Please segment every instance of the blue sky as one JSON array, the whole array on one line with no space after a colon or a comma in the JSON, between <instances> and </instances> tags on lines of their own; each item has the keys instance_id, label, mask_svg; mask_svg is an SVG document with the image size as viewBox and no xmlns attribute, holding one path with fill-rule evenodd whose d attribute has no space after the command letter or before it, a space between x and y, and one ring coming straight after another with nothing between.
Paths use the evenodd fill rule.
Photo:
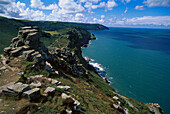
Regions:
<instances>
[{"instance_id":1,"label":"blue sky","mask_svg":"<svg viewBox=\"0 0 170 114\"><path fill-rule=\"evenodd\" d=\"M99 23L108 26L123 26L146 27L170 27L170 0L0 0L0 15L2 16L19 19L34 20L58 21L77 22L95 23Z\"/></svg>"}]
</instances>

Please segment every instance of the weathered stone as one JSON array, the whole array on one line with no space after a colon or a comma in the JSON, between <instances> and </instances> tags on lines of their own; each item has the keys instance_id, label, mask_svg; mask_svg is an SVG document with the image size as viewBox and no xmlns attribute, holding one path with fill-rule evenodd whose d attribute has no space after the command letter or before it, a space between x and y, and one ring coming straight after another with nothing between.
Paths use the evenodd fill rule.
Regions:
<instances>
[{"instance_id":1,"label":"weathered stone","mask_svg":"<svg viewBox=\"0 0 170 114\"><path fill-rule=\"evenodd\" d=\"M7 89L7 87L12 85L16 83L14 82L12 82L8 84L0 87L0 91L1 93L3 89Z\"/></svg>"},{"instance_id":2,"label":"weathered stone","mask_svg":"<svg viewBox=\"0 0 170 114\"><path fill-rule=\"evenodd\" d=\"M22 50L23 50L23 47L18 47L18 48L10 52L12 57L13 55L15 57L20 55Z\"/></svg>"},{"instance_id":3,"label":"weathered stone","mask_svg":"<svg viewBox=\"0 0 170 114\"><path fill-rule=\"evenodd\" d=\"M6 47L5 49L4 47L4 52L7 53L9 53L11 51L11 47Z\"/></svg>"},{"instance_id":4,"label":"weathered stone","mask_svg":"<svg viewBox=\"0 0 170 114\"><path fill-rule=\"evenodd\" d=\"M14 37L11 41L11 43L13 43L19 40L19 38L18 37Z\"/></svg>"},{"instance_id":5,"label":"weathered stone","mask_svg":"<svg viewBox=\"0 0 170 114\"><path fill-rule=\"evenodd\" d=\"M8 89L3 89L2 92L3 95L10 96L17 96L19 94L15 92Z\"/></svg>"},{"instance_id":6,"label":"weathered stone","mask_svg":"<svg viewBox=\"0 0 170 114\"><path fill-rule=\"evenodd\" d=\"M39 88L41 88L42 84L38 81L37 82L33 82L29 85L31 86Z\"/></svg>"},{"instance_id":7,"label":"weathered stone","mask_svg":"<svg viewBox=\"0 0 170 114\"><path fill-rule=\"evenodd\" d=\"M38 32L33 32L35 33L29 33L27 36L26 40L31 41L35 41L36 42L37 41L38 42L40 37Z\"/></svg>"},{"instance_id":8,"label":"weathered stone","mask_svg":"<svg viewBox=\"0 0 170 114\"><path fill-rule=\"evenodd\" d=\"M119 108L119 105L113 104L113 107L117 109Z\"/></svg>"},{"instance_id":9,"label":"weathered stone","mask_svg":"<svg viewBox=\"0 0 170 114\"><path fill-rule=\"evenodd\" d=\"M40 88L35 88L33 89L32 89L23 93L23 95L24 97L29 99L32 100L40 97Z\"/></svg>"},{"instance_id":10,"label":"weathered stone","mask_svg":"<svg viewBox=\"0 0 170 114\"><path fill-rule=\"evenodd\" d=\"M58 85L62 83L56 80L52 79L51 81L51 85L52 84Z\"/></svg>"},{"instance_id":11,"label":"weathered stone","mask_svg":"<svg viewBox=\"0 0 170 114\"><path fill-rule=\"evenodd\" d=\"M39 62L43 59L42 58L41 54L37 54L39 55L35 55L33 59L34 59L35 62Z\"/></svg>"},{"instance_id":12,"label":"weathered stone","mask_svg":"<svg viewBox=\"0 0 170 114\"><path fill-rule=\"evenodd\" d=\"M33 79L38 79L43 77L43 75L34 75L36 76L31 76L28 78Z\"/></svg>"},{"instance_id":13,"label":"weathered stone","mask_svg":"<svg viewBox=\"0 0 170 114\"><path fill-rule=\"evenodd\" d=\"M32 50L27 50L29 51L24 51L22 55L25 60L30 60L31 58L31 54L32 54L36 51Z\"/></svg>"},{"instance_id":14,"label":"weathered stone","mask_svg":"<svg viewBox=\"0 0 170 114\"><path fill-rule=\"evenodd\" d=\"M113 99L117 101L120 99L116 96L114 96Z\"/></svg>"},{"instance_id":15,"label":"weathered stone","mask_svg":"<svg viewBox=\"0 0 170 114\"><path fill-rule=\"evenodd\" d=\"M80 102L77 101L79 100L76 100L72 97L64 93L63 94L62 92L61 97L64 101L68 100L72 99L71 100L73 107L72 108L74 111L77 110L81 111L79 107L80 106Z\"/></svg>"},{"instance_id":16,"label":"weathered stone","mask_svg":"<svg viewBox=\"0 0 170 114\"><path fill-rule=\"evenodd\" d=\"M20 27L20 30L33 29L38 29L38 27L36 26L27 26L25 27Z\"/></svg>"},{"instance_id":17,"label":"weathered stone","mask_svg":"<svg viewBox=\"0 0 170 114\"><path fill-rule=\"evenodd\" d=\"M66 111L68 114L72 114L72 110L68 109L66 109Z\"/></svg>"},{"instance_id":18,"label":"weathered stone","mask_svg":"<svg viewBox=\"0 0 170 114\"><path fill-rule=\"evenodd\" d=\"M0 68L0 71L8 69L5 67L7 66L4 66Z\"/></svg>"},{"instance_id":19,"label":"weathered stone","mask_svg":"<svg viewBox=\"0 0 170 114\"><path fill-rule=\"evenodd\" d=\"M20 83L17 83L6 88L17 93L22 93L26 91L30 90L30 86L26 84L23 84L19 82Z\"/></svg>"},{"instance_id":20,"label":"weathered stone","mask_svg":"<svg viewBox=\"0 0 170 114\"><path fill-rule=\"evenodd\" d=\"M47 87L45 91L43 92L47 94L52 94L56 92L56 89L52 87Z\"/></svg>"},{"instance_id":21,"label":"weathered stone","mask_svg":"<svg viewBox=\"0 0 170 114\"><path fill-rule=\"evenodd\" d=\"M70 86L58 86L56 87L62 89L67 90L71 88Z\"/></svg>"},{"instance_id":22,"label":"weathered stone","mask_svg":"<svg viewBox=\"0 0 170 114\"><path fill-rule=\"evenodd\" d=\"M62 93L61 96L62 99L66 99L72 97L64 93Z\"/></svg>"}]
</instances>

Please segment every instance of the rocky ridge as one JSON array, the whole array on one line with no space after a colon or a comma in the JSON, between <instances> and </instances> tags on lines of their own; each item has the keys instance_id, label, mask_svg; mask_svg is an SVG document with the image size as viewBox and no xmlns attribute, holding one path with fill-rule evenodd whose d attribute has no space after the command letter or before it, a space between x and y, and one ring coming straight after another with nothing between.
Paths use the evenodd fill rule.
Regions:
<instances>
[{"instance_id":1,"label":"rocky ridge","mask_svg":"<svg viewBox=\"0 0 170 114\"><path fill-rule=\"evenodd\" d=\"M124 113L128 114L130 111L137 112L141 110L149 111L147 107L141 108L136 108L134 104L131 103L127 97L118 94L114 92L114 90L109 85L105 85L104 81L99 79L99 77L95 78L94 74L92 75L89 70L87 65L82 62L86 61L82 58L80 46L84 45L82 43L80 44L75 41L77 40L83 43L83 39L79 39L78 33L74 30L69 32L60 38L64 39L69 42L69 43L61 48L55 48L55 51L52 55L45 46L40 40L39 30L38 27L21 27L18 33L18 36L12 39L10 46L4 49L5 53L5 57L3 59L6 65L8 61L7 58L17 58L26 60L34 63L31 68L31 70L39 71L44 70L48 71L49 75L31 75L25 76L25 71L21 75L22 81L17 82L13 82L7 85L0 87L0 95L11 96L15 97L18 99L26 99L32 102L37 102L39 101L44 102L51 97L55 97L58 93L62 100L62 106L66 107L59 113L66 113L70 114L75 113L82 113L82 110L80 106L80 102L75 98L82 98L81 103L84 103L91 108L93 112L93 106L89 103L96 103L92 105L102 105L107 108L109 106L109 112L120 113ZM63 83L64 81L72 83L72 86ZM102 93L102 89L103 89L105 93L105 88L107 86L106 95ZM98 103L98 100L107 100L101 103ZM156 109L149 108L151 113ZM56 79L56 77L61 77L61 80ZM76 86L82 84L84 85L82 87ZM88 96L86 96L84 92L88 92ZM81 79L82 76L83 80L79 81L79 77ZM75 77L73 78L67 76L67 75ZM88 40L84 40L86 44ZM75 95L79 91L81 92ZM68 79L67 81L64 77ZM74 91L74 94L71 93ZM86 97L89 97L88 100ZM104 111L106 110L104 107ZM112 94L108 93L111 92ZM122 98L124 101L123 103ZM89 98L92 97L92 99Z\"/></svg>"}]
</instances>

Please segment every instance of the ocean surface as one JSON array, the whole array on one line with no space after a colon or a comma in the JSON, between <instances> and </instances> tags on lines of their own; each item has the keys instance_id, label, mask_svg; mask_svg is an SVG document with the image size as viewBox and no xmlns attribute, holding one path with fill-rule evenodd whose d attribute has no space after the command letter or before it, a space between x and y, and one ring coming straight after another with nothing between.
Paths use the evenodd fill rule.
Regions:
<instances>
[{"instance_id":1,"label":"ocean surface","mask_svg":"<svg viewBox=\"0 0 170 114\"><path fill-rule=\"evenodd\" d=\"M131 97L141 102L152 103L159 103L165 112L165 114L170 114L170 30L164 29L153 29L131 28L108 28L111 30L97 31L89 31L94 33L98 40L92 41L88 47L82 49L84 57L87 57L95 60L92 62L95 63L106 71L107 75L105 76L111 81L111 85L115 88L118 93Z\"/></svg>"}]
</instances>

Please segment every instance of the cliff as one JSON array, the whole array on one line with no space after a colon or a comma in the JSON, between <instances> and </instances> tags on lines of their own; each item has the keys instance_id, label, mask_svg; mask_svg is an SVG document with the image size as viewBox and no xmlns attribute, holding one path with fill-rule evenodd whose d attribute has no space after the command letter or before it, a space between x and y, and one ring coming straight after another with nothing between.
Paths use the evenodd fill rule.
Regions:
<instances>
[{"instance_id":1,"label":"cliff","mask_svg":"<svg viewBox=\"0 0 170 114\"><path fill-rule=\"evenodd\" d=\"M70 29L58 38L47 47L44 44L40 39L41 39L40 31L38 27L20 27L17 37L13 38L9 46L4 49L5 54L1 55L0 74L1 72L0 87L0 109L5 113L24 113L68 113L68 114L83 113L91 114L96 113L102 113L106 114L111 113L148 113L162 113L162 110L158 104L152 104L142 103L128 97L119 94L114 91L114 88L107 84L106 81L101 78L82 56L81 47L88 43L90 40L95 39L93 35L84 29L80 27L75 27Z\"/></svg>"},{"instance_id":2,"label":"cliff","mask_svg":"<svg viewBox=\"0 0 170 114\"><path fill-rule=\"evenodd\" d=\"M39 27L41 31L40 35L42 36L40 39L40 40L44 38L43 37L48 37L49 39L49 35L44 33L43 31L45 31L47 33L51 33L56 36L54 37L57 38L62 34L68 31L68 29L69 29L75 26L79 26L87 30L103 30L108 29L108 28L100 24L81 23L66 22L54 21L34 21L22 20L10 19L3 17L0 16L0 49L0 53L3 53L3 48L7 47L10 44L11 38L16 36L19 29L19 27L28 26L37 26Z\"/></svg>"}]
</instances>

